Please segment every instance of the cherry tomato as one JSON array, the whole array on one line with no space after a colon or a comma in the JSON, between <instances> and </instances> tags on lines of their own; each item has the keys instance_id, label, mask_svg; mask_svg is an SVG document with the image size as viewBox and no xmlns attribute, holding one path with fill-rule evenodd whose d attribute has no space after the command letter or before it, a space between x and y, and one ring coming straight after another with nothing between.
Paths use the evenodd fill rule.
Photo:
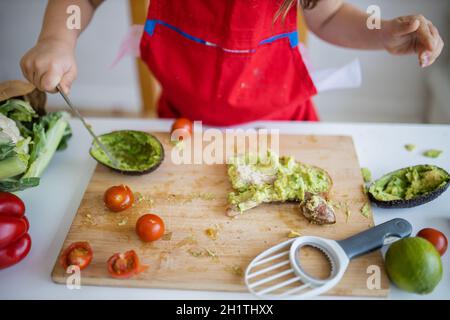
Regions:
<instances>
[{"instance_id":1,"label":"cherry tomato","mask_svg":"<svg viewBox=\"0 0 450 320\"><path fill-rule=\"evenodd\" d=\"M20 238L15 242L1 249L0 250L0 269L3 269L18 263L25 258L28 254L31 248L31 238L27 232Z\"/></svg>"},{"instance_id":2,"label":"cherry tomato","mask_svg":"<svg viewBox=\"0 0 450 320\"><path fill-rule=\"evenodd\" d=\"M26 221L22 218L18 218L11 216L0 216L0 248L3 248L18 240L21 237L27 232L27 225Z\"/></svg>"},{"instance_id":3,"label":"cherry tomato","mask_svg":"<svg viewBox=\"0 0 450 320\"><path fill-rule=\"evenodd\" d=\"M129 278L146 270L149 266L141 265L139 258L134 250L131 250L124 253L117 253L112 256L108 259L108 271L110 275L114 278L122 279Z\"/></svg>"},{"instance_id":4,"label":"cherry tomato","mask_svg":"<svg viewBox=\"0 0 450 320\"><path fill-rule=\"evenodd\" d=\"M13 194L8 192L0 192L0 215L5 216L10 216L19 217L19 218L23 216L25 212L25 206L23 202L20 198Z\"/></svg>"},{"instance_id":5,"label":"cherry tomato","mask_svg":"<svg viewBox=\"0 0 450 320\"><path fill-rule=\"evenodd\" d=\"M446 237L443 233L438 230L431 228L427 228L420 230L416 236L421 237L427 240L432 243L440 254L442 256L444 255L447 249L448 245L448 241Z\"/></svg>"},{"instance_id":6,"label":"cherry tomato","mask_svg":"<svg viewBox=\"0 0 450 320\"><path fill-rule=\"evenodd\" d=\"M93 252L88 242L76 242L71 244L68 248L65 249L60 258L60 262L64 269L67 269L67 267L73 265L78 266L82 270L86 268L91 262L93 257Z\"/></svg>"},{"instance_id":7,"label":"cherry tomato","mask_svg":"<svg viewBox=\"0 0 450 320\"><path fill-rule=\"evenodd\" d=\"M165 227L163 220L159 216L152 214L145 214L139 218L136 224L136 232L142 241L147 242L154 241L160 239L164 233Z\"/></svg>"},{"instance_id":8,"label":"cherry tomato","mask_svg":"<svg viewBox=\"0 0 450 320\"><path fill-rule=\"evenodd\" d=\"M133 205L134 201L134 197L133 193L129 187L125 185L117 185L119 186L114 186L107 189L104 195L104 201L107 208L114 212L117 212L125 210L129 208Z\"/></svg>"},{"instance_id":9,"label":"cherry tomato","mask_svg":"<svg viewBox=\"0 0 450 320\"><path fill-rule=\"evenodd\" d=\"M173 124L171 129L171 133L173 140L177 140L181 141L186 138L186 139L190 137L192 134L193 129L193 125L191 121L189 119L183 118L178 118Z\"/></svg>"}]
</instances>

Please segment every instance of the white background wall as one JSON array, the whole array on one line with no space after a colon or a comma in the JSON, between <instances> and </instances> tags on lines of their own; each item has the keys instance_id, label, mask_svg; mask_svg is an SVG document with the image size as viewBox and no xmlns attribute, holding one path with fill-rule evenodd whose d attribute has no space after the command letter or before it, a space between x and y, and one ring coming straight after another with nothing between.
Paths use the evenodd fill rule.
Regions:
<instances>
[{"instance_id":1,"label":"white background wall","mask_svg":"<svg viewBox=\"0 0 450 320\"><path fill-rule=\"evenodd\" d=\"M402 58L390 56L383 52L366 52L344 49L331 46L312 36L309 45L310 54L314 68L319 69L339 66L356 58L361 60L363 72L363 86L358 89L336 91L324 93L315 99L322 119L329 121L421 122L425 117L428 106L427 90L425 81L428 71L424 71L419 68L415 57ZM77 50L79 77L73 88L72 97L76 104L84 108L113 109L123 109L129 111L138 111L139 93L135 67L132 58L126 58L114 69L109 68L118 50L120 41L126 33L129 23L128 0L108 0L101 6L88 30L81 37ZM0 0L0 81L22 77L19 67L19 59L27 49L33 45L38 35L46 0ZM411 13L424 13L436 26L444 31L449 12L450 0L349 0L364 9L374 3L381 7L383 19ZM52 96L48 102L52 105L61 105L60 97Z\"/></svg>"}]
</instances>

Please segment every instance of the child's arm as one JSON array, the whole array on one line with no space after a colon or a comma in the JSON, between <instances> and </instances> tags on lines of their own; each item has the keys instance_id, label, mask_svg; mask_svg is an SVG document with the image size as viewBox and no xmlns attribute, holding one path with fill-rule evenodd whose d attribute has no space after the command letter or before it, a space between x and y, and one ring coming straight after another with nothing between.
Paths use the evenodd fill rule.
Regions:
<instances>
[{"instance_id":1,"label":"child's arm","mask_svg":"<svg viewBox=\"0 0 450 320\"><path fill-rule=\"evenodd\" d=\"M39 89L44 91L55 92L56 85L60 84L65 92L69 91L72 83L76 77L77 73L77 69L74 54L76 43L79 35L89 23L96 8L100 5L103 0L49 0L45 14L42 29L36 45L25 54L20 63L24 76ZM81 15L81 30L71 30L66 25L69 15L66 11L70 5L76 5L80 7Z\"/></svg>"},{"instance_id":2,"label":"child's arm","mask_svg":"<svg viewBox=\"0 0 450 320\"><path fill-rule=\"evenodd\" d=\"M367 26L367 22L368 14L341 0L321 0L314 9L304 11L305 19L308 26L317 36L330 43L349 48L364 49L384 49L393 54L418 54L420 65L423 67L429 66L435 61L442 51L444 44L435 26L422 15L407 16L398 18L393 20L382 20L380 30L375 29L371 31Z\"/></svg>"}]
</instances>

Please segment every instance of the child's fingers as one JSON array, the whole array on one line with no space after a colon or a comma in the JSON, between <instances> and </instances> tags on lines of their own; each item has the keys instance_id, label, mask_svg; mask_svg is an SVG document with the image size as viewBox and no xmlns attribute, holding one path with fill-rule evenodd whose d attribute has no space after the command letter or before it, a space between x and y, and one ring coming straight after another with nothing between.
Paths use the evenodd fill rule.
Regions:
<instances>
[{"instance_id":1,"label":"child's fingers","mask_svg":"<svg viewBox=\"0 0 450 320\"><path fill-rule=\"evenodd\" d=\"M444 42L440 36L438 29L430 22L429 21L428 25L431 35L432 33L433 39L433 50L429 51L425 51L422 55L424 59L421 58L421 67L425 67L429 66L434 63L435 60L439 57L442 52L444 46Z\"/></svg>"},{"instance_id":2,"label":"child's fingers","mask_svg":"<svg viewBox=\"0 0 450 320\"><path fill-rule=\"evenodd\" d=\"M408 16L404 17L400 17L394 20L395 21L394 23L392 32L394 36L400 36L407 35L416 31L417 31L420 26L420 21L413 16Z\"/></svg>"},{"instance_id":3,"label":"child's fingers","mask_svg":"<svg viewBox=\"0 0 450 320\"><path fill-rule=\"evenodd\" d=\"M33 83L33 78L32 65L30 59L27 58L27 56L25 56L21 59L20 64L23 76L31 83Z\"/></svg>"},{"instance_id":4,"label":"child's fingers","mask_svg":"<svg viewBox=\"0 0 450 320\"><path fill-rule=\"evenodd\" d=\"M76 78L77 74L77 71L75 67L72 67L69 71L64 74L60 82L60 85L63 91L67 94L69 95L72 84Z\"/></svg>"},{"instance_id":5,"label":"child's fingers","mask_svg":"<svg viewBox=\"0 0 450 320\"><path fill-rule=\"evenodd\" d=\"M39 89L43 91L54 93L56 92L56 86L60 83L62 76L60 71L54 68L51 68L47 71L40 75L39 82Z\"/></svg>"},{"instance_id":6,"label":"child's fingers","mask_svg":"<svg viewBox=\"0 0 450 320\"><path fill-rule=\"evenodd\" d=\"M423 16L419 16L420 24L419 28L417 29L416 34L418 42L418 46L417 47L421 53L425 51L432 51L434 47L434 38L432 34L431 33L429 26L429 21L424 18Z\"/></svg>"}]
</instances>

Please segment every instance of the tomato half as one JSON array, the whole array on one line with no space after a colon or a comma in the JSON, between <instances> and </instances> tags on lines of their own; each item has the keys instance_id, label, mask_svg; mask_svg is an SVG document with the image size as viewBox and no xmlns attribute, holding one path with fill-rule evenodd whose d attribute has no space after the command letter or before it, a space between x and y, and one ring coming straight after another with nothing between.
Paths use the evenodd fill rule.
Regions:
<instances>
[{"instance_id":1,"label":"tomato half","mask_svg":"<svg viewBox=\"0 0 450 320\"><path fill-rule=\"evenodd\" d=\"M180 141L181 141L188 138L192 135L193 127L192 121L188 119L184 118L183 118L176 119L171 128L171 140Z\"/></svg>"},{"instance_id":2,"label":"tomato half","mask_svg":"<svg viewBox=\"0 0 450 320\"><path fill-rule=\"evenodd\" d=\"M448 246L448 242L447 238L443 233L438 230L431 228L427 228L420 230L417 235L417 236L425 239L432 243L440 254L442 256L444 255L446 251Z\"/></svg>"},{"instance_id":3,"label":"tomato half","mask_svg":"<svg viewBox=\"0 0 450 320\"><path fill-rule=\"evenodd\" d=\"M107 208L114 212L119 212L125 210L129 208L133 205L134 201L134 197L133 193L129 187L125 185L117 185L119 186L114 186L107 189L104 195L104 202Z\"/></svg>"},{"instance_id":4,"label":"tomato half","mask_svg":"<svg viewBox=\"0 0 450 320\"><path fill-rule=\"evenodd\" d=\"M108 271L110 275L114 278L123 279L129 278L146 270L149 266L141 265L139 258L134 250L131 250L124 253L117 253L112 256L108 260Z\"/></svg>"},{"instance_id":5,"label":"tomato half","mask_svg":"<svg viewBox=\"0 0 450 320\"><path fill-rule=\"evenodd\" d=\"M68 248L65 249L60 258L60 262L64 269L66 269L72 265L78 266L81 270L85 269L91 262L93 257L93 252L88 242L76 242L71 244Z\"/></svg>"},{"instance_id":6,"label":"tomato half","mask_svg":"<svg viewBox=\"0 0 450 320\"><path fill-rule=\"evenodd\" d=\"M31 248L31 237L27 233L13 243L1 249L0 250L0 269L6 268L18 263L25 258L28 254Z\"/></svg>"},{"instance_id":7,"label":"tomato half","mask_svg":"<svg viewBox=\"0 0 450 320\"><path fill-rule=\"evenodd\" d=\"M19 218L11 216L0 216L0 248L5 247L14 242L24 235L27 232L28 228L27 222L23 218Z\"/></svg>"},{"instance_id":8,"label":"tomato half","mask_svg":"<svg viewBox=\"0 0 450 320\"><path fill-rule=\"evenodd\" d=\"M164 233L165 227L163 220L159 216L152 214L145 214L139 218L136 224L136 232L141 240L145 242L155 241L161 238Z\"/></svg>"},{"instance_id":9,"label":"tomato half","mask_svg":"<svg viewBox=\"0 0 450 320\"><path fill-rule=\"evenodd\" d=\"M5 216L10 216L19 217L19 218L23 216L25 212L25 207L24 203L20 198L13 194L8 192L0 192L0 215Z\"/></svg>"}]
</instances>

